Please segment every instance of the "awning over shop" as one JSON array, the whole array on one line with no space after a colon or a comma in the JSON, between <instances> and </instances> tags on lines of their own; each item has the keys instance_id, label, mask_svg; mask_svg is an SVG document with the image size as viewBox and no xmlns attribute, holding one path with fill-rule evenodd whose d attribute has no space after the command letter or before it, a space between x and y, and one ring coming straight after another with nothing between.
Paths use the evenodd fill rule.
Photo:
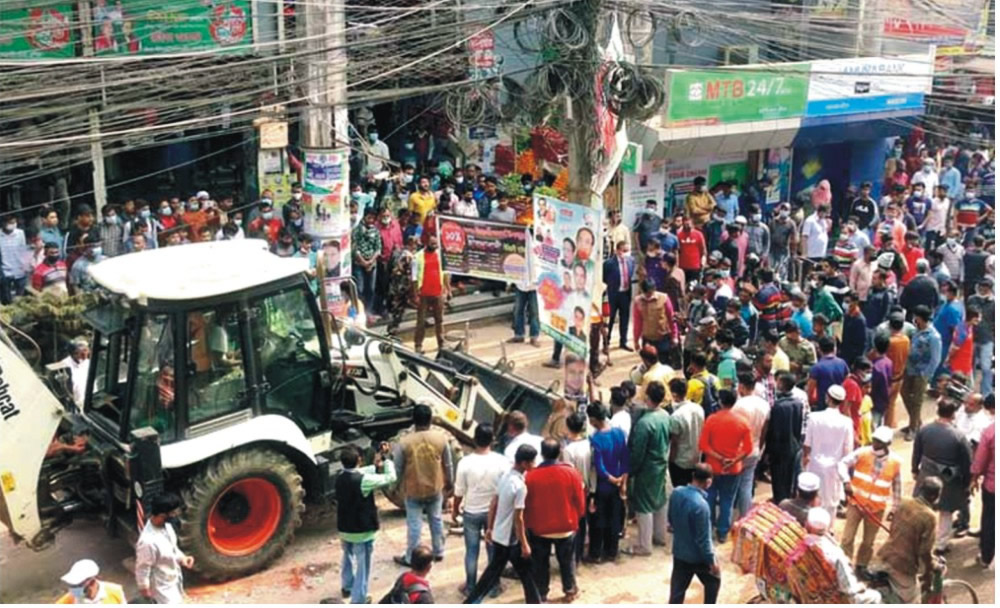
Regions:
<instances>
[{"instance_id":1,"label":"awning over shop","mask_svg":"<svg viewBox=\"0 0 1000 608\"><path fill-rule=\"evenodd\" d=\"M629 125L629 140L643 145L645 161L675 160L684 158L710 156L728 153L790 146L799 131L802 120L797 118L753 121L739 123L666 128L657 127L654 119L650 125L639 123Z\"/></svg>"},{"instance_id":2,"label":"awning over shop","mask_svg":"<svg viewBox=\"0 0 1000 608\"><path fill-rule=\"evenodd\" d=\"M812 147L843 142L869 140L905 135L915 126L917 117L924 113L922 109L893 112L877 112L861 114L804 118L801 127L790 145L797 147Z\"/></svg>"}]
</instances>

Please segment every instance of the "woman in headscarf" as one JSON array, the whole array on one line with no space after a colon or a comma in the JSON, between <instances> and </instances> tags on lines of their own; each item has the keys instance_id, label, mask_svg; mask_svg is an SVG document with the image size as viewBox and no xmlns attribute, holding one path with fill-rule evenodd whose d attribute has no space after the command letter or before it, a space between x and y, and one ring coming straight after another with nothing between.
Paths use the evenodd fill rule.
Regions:
<instances>
[{"instance_id":1,"label":"woman in headscarf","mask_svg":"<svg viewBox=\"0 0 1000 608\"><path fill-rule=\"evenodd\" d=\"M832 200L832 192L829 180L822 179L813 190L811 194L811 204L814 211L821 206L830 207Z\"/></svg>"}]
</instances>

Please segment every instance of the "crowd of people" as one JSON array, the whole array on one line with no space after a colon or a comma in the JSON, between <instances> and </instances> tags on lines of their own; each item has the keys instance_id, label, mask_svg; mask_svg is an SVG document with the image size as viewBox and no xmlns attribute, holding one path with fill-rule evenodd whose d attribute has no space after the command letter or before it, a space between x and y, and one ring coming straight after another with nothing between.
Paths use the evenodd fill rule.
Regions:
<instances>
[{"instance_id":1,"label":"crowd of people","mask_svg":"<svg viewBox=\"0 0 1000 608\"><path fill-rule=\"evenodd\" d=\"M735 519L751 511L759 481L770 483L770 498L820 538L844 594L861 603L874 597L861 583L874 559L889 572L894 594L913 602L939 555L948 554L953 537L978 536L980 565L990 565L994 556L994 245L993 163L985 154L948 147L931 151L926 147L890 152L884 184L863 183L836 196L826 179L818 182L805 202L769 204L761 196L767 180L747 187L695 178L683 206L669 214L653 199L631 227L623 224L620 210L608 213L603 273L606 307L591 316L590 403L557 401L542 433L529 433L527 417L516 411L506 417L497 454L496 435L488 424L477 427L476 449L453 466L447 438L432 426L429 407L414 407L415 431L368 470L354 453L343 453L340 531L343 550L342 591L355 602L366 602L378 518L372 492L400 480L407 514L407 550L395 560L412 571L394 590L428 600L430 565L444 558L444 496L454 490L451 517L463 526L466 551L463 593L471 604L500 592L500 573L510 563L530 604L550 598L549 554L556 554L563 595L570 601L578 594L577 566L652 555L656 546L672 544L671 602L681 602L693 576L703 582L706 603L715 602L722 581L716 544L726 542ZM535 184L528 175L518 193L501 192L496 179L471 166L419 176L411 164L386 180L364 179L351 185L352 271L370 322L384 315L395 330L407 306L418 309L417 351L422 351L425 320L432 316L439 345L452 284L437 253L436 214L450 214L513 223L512 196L530 193ZM64 282L70 291L91 289L85 267L106 256L203 240L264 237L278 256L315 256L321 245L302 231L301 187L295 186L291 199L278 209L266 191L258 203L243 208L200 192L188 201L164 200L154 209L141 199L104 207L99 223L84 205L65 234L55 213L47 210L29 239L10 215L0 236L5 301L23 292L28 281L38 291ZM532 281L518 283L513 342L539 343L537 304ZM634 350L642 361L602 399L599 375ZM891 451L896 436L914 443L909 470L915 497L903 498L904 462ZM974 493L982 497L982 523L973 531L968 506ZM920 415L927 396L936 399L934 420L925 422ZM873 551L880 524L891 521L889 540ZM833 520L846 518L839 544L831 541ZM430 524L432 547L419 544L424 517ZM484 541L490 563L482 573L476 567ZM549 365L559 367L562 349L557 345Z\"/></svg>"}]
</instances>

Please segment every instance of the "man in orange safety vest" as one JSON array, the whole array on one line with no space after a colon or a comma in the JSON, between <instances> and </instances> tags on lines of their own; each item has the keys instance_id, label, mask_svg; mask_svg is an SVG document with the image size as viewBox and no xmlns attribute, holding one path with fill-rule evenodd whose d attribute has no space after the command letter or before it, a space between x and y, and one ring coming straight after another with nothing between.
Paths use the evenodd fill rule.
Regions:
<instances>
[{"instance_id":1,"label":"man in orange safety vest","mask_svg":"<svg viewBox=\"0 0 1000 608\"><path fill-rule=\"evenodd\" d=\"M838 468L848 500L845 526L840 544L846 555L854 558L855 569L865 571L873 553L873 544L881 522L887 510L891 498L893 511L899 507L901 500L901 476L902 462L898 456L889 452L893 436L892 428L881 426L873 432L871 445L856 449L842 460ZM857 529L863 521L863 537L855 558L854 545ZM853 474L849 476L849 470L853 467Z\"/></svg>"}]
</instances>

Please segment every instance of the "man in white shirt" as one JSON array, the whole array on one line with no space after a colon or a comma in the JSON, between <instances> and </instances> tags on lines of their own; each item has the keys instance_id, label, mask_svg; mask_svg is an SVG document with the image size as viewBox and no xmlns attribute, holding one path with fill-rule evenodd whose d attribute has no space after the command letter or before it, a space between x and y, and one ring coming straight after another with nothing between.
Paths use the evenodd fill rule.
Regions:
<instances>
[{"instance_id":1,"label":"man in white shirt","mask_svg":"<svg viewBox=\"0 0 1000 608\"><path fill-rule=\"evenodd\" d=\"M628 408L628 397L624 390L619 386L610 388L610 401L612 412L610 423L611 428L618 428L622 430L627 441L631 430L632 422L632 415Z\"/></svg>"},{"instance_id":2,"label":"man in white shirt","mask_svg":"<svg viewBox=\"0 0 1000 608\"><path fill-rule=\"evenodd\" d=\"M90 352L88 344L85 340L80 338L73 340L70 349L70 354L61 361L53 366L57 368L66 368L68 372L73 401L78 408L83 408L85 399L87 378L89 373L90 357Z\"/></svg>"},{"instance_id":3,"label":"man in white shirt","mask_svg":"<svg viewBox=\"0 0 1000 608\"><path fill-rule=\"evenodd\" d=\"M145 598L151 598L160 604L175 604L184 602L182 567L190 569L194 564L194 558L184 554L178 546L176 532L168 520L180 513L181 499L174 494L169 493L157 495L153 498L149 517L136 544L135 575L139 594Z\"/></svg>"},{"instance_id":4,"label":"man in white shirt","mask_svg":"<svg viewBox=\"0 0 1000 608\"><path fill-rule=\"evenodd\" d=\"M828 218L829 208L825 206L819 206L814 213L807 217L803 223L801 232L802 254L811 260L817 262L826 257L831 224Z\"/></svg>"},{"instance_id":5,"label":"man in white shirt","mask_svg":"<svg viewBox=\"0 0 1000 608\"><path fill-rule=\"evenodd\" d=\"M848 557L844 551L833 539L829 534L832 518L822 507L812 507L807 514L806 529L810 536L816 539L814 546L820 550L824 558L836 573L838 590L853 604L876 604L881 602L881 596L878 591L867 588L858 581Z\"/></svg>"},{"instance_id":6,"label":"man in white shirt","mask_svg":"<svg viewBox=\"0 0 1000 608\"><path fill-rule=\"evenodd\" d=\"M926 192L934 192L939 182L939 178L938 174L935 170L935 161L930 158L925 158L920 171L914 173L910 182L911 186L919 183L924 185Z\"/></svg>"},{"instance_id":7,"label":"man in white shirt","mask_svg":"<svg viewBox=\"0 0 1000 608\"><path fill-rule=\"evenodd\" d=\"M669 389L673 405L673 412L670 419L671 452L668 466L672 485L676 488L690 483L696 466L700 462L701 456L699 441L705 421L704 410L701 405L687 399L688 389L688 381L683 378L675 378L669 381Z\"/></svg>"},{"instance_id":8,"label":"man in white shirt","mask_svg":"<svg viewBox=\"0 0 1000 608\"><path fill-rule=\"evenodd\" d=\"M562 460L571 465L581 474L584 482L584 493L588 500L592 492L596 492L596 472L592 465L593 459L593 454L590 441L585 435L588 420L582 412L575 412L566 418L568 437L568 442L562 452ZM577 564L583 561L587 534L587 517L586 513L579 521L579 525L575 539L574 553Z\"/></svg>"},{"instance_id":9,"label":"man in white shirt","mask_svg":"<svg viewBox=\"0 0 1000 608\"><path fill-rule=\"evenodd\" d=\"M741 518L751 508L753 495L756 468L764 448L764 439L770 412L770 406L767 401L755 394L756 381L752 372L739 372L738 377L737 390L739 397L732 410L744 415L750 427L753 444L753 452L743 460L742 469L738 483L736 495L735 507Z\"/></svg>"},{"instance_id":10,"label":"man in white shirt","mask_svg":"<svg viewBox=\"0 0 1000 608\"><path fill-rule=\"evenodd\" d=\"M477 219L479 218L479 212L471 189L464 190L461 198L452 208L452 215Z\"/></svg>"},{"instance_id":11,"label":"man in white shirt","mask_svg":"<svg viewBox=\"0 0 1000 608\"><path fill-rule=\"evenodd\" d=\"M853 427L846 401L846 391L840 384L833 384L827 391L827 409L811 413L806 424L805 438L802 450L802 470L817 474L821 479L820 494L820 506L828 511L832 519L836 516L837 507L843 496L843 485L840 479L838 468L839 464L852 450L854 438Z\"/></svg>"},{"instance_id":12,"label":"man in white shirt","mask_svg":"<svg viewBox=\"0 0 1000 608\"><path fill-rule=\"evenodd\" d=\"M489 591L498 584L500 576L509 561L512 565L524 589L525 603L538 604L542 601L532 575L531 552L524 523L524 510L527 494L527 488L524 477L527 472L534 469L539 453L533 446L521 444L514 452L514 467L502 476L498 485L497 496L492 500L485 539L494 546L494 554L482 576L468 595L465 603L481 603Z\"/></svg>"},{"instance_id":13,"label":"man in white shirt","mask_svg":"<svg viewBox=\"0 0 1000 608\"><path fill-rule=\"evenodd\" d=\"M496 495L499 480L510 468L510 463L504 456L492 450L493 429L491 424L479 424L474 432L475 451L460 460L457 467L452 514L452 521L456 526L461 513L465 544L465 568L466 580L463 592L469 592L475 587L482 532L487 528L490 505ZM493 544L487 544L488 558L493 559ZM500 591L500 587L496 586L490 591L494 598Z\"/></svg>"},{"instance_id":14,"label":"man in white shirt","mask_svg":"<svg viewBox=\"0 0 1000 608\"><path fill-rule=\"evenodd\" d=\"M963 407L958 408L955 415L954 422L956 428L969 442L971 446L971 453L975 454L982 433L995 421L983 406L984 399L981 393L969 393L964 400ZM970 520L969 503L968 494L958 510L958 514L954 526L954 533L956 537L965 536L968 532Z\"/></svg>"},{"instance_id":15,"label":"man in white shirt","mask_svg":"<svg viewBox=\"0 0 1000 608\"><path fill-rule=\"evenodd\" d=\"M507 433L510 439L504 450L504 454L510 463L514 463L516 452L521 445L527 444L534 448L537 454L536 465L541 462L540 449L541 449L542 437L528 432L527 427L528 423L526 415L520 411L514 411L507 415Z\"/></svg>"}]
</instances>

